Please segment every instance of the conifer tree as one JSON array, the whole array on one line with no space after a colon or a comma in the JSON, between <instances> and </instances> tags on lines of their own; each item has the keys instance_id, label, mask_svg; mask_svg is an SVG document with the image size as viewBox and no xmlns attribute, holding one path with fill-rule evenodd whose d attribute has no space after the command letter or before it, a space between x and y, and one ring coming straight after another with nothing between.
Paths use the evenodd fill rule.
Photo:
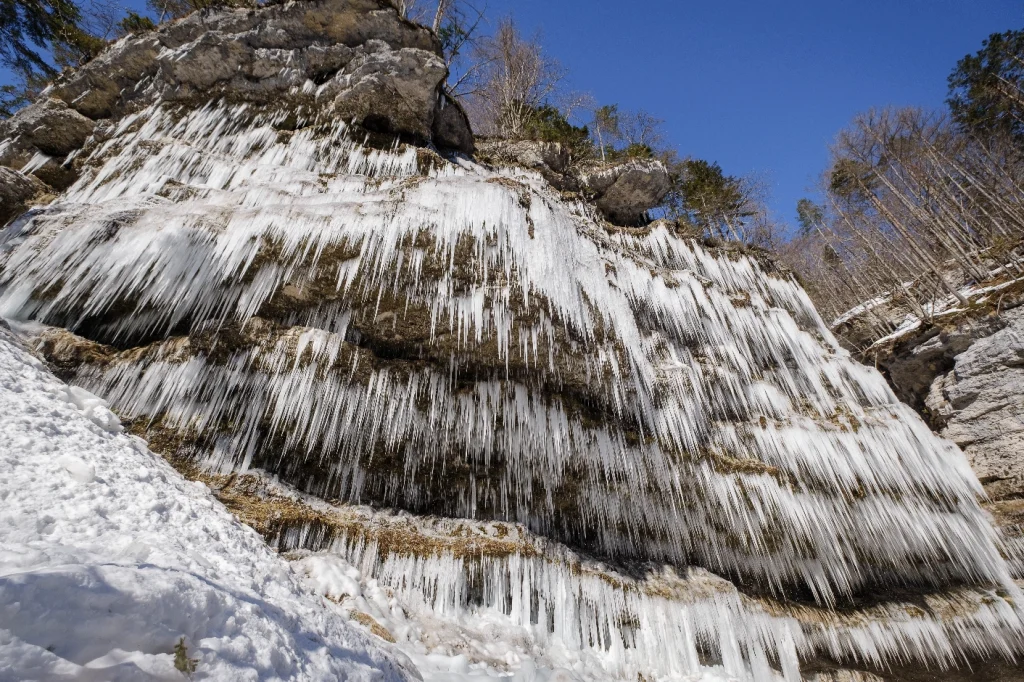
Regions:
<instances>
[{"instance_id":1,"label":"conifer tree","mask_svg":"<svg viewBox=\"0 0 1024 682\"><path fill-rule=\"evenodd\" d=\"M950 96L947 101L955 122L963 129L987 140L995 136L1008 136L1019 144L1024 142L1024 33L1021 29L989 35L979 51L960 60L948 79Z\"/></svg>"}]
</instances>

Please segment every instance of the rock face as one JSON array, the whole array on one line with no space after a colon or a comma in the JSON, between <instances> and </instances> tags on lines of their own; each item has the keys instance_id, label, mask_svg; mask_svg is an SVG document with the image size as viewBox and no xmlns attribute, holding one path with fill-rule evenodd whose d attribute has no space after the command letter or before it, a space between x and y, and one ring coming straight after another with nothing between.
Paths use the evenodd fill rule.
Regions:
<instances>
[{"instance_id":1,"label":"rock face","mask_svg":"<svg viewBox=\"0 0 1024 682\"><path fill-rule=\"evenodd\" d=\"M965 339L970 339L980 329L991 329L995 320L987 320L988 324L968 325L971 335L963 334L956 337L962 350L954 355L954 366L952 370L937 377L931 385L925 403L941 433L961 446L976 472L993 497L1024 496L1024 306L1004 313L997 320L1004 326L967 344Z\"/></svg>"},{"instance_id":2,"label":"rock face","mask_svg":"<svg viewBox=\"0 0 1024 682\"><path fill-rule=\"evenodd\" d=\"M223 500L281 550L292 552L326 596L341 599L324 574L342 575L364 625L416 653L444 648L464 670L467 661L505 675L540 667L539 679L800 679L803 672L866 669L883 677L895 662L938 668L1013 655L1024 647L1020 591L1003 556L1005 545L976 499L981 488L957 447L934 436L913 410L899 402L880 374L855 362L835 340L796 281L741 253L708 248L657 223L633 231L610 226L579 200L569 201L535 170L557 172L562 153L549 147L515 152L535 168L491 167L425 150L411 120L434 132L445 125L394 108L394 91L426 98L406 59L428 49L386 42L391 29L418 41L419 31L376 3L300 2L208 17L211 35L190 33L178 23L159 34L186 61L213 44L234 65L257 39L265 55L310 25L358 53L325 79L326 109L309 108L307 93L273 85L292 74L267 67L267 88L294 98L284 109L254 99L253 83L225 71L200 88L157 88L134 104L84 89L74 98L109 116L70 161L79 177L57 201L0 232L0 314L28 322L35 346L63 376L107 400L131 428L188 473L216 485ZM637 220L637 207L656 200L664 168L633 162L592 176L588 192L620 221ZM113 77L143 62L145 37L123 43L124 59L100 61ZM171 63L145 82L195 82L206 76ZM370 132L400 126L407 135L382 150ZM335 106L382 113L353 128ZM322 44L302 49L305 70ZM386 515L356 505L399 510Z\"/></svg>"},{"instance_id":3,"label":"rock face","mask_svg":"<svg viewBox=\"0 0 1024 682\"><path fill-rule=\"evenodd\" d=\"M23 174L8 167L0 166L0 224L4 224L12 218L22 213L26 208L29 201L45 191L45 186L35 178Z\"/></svg>"},{"instance_id":4,"label":"rock face","mask_svg":"<svg viewBox=\"0 0 1024 682\"><path fill-rule=\"evenodd\" d=\"M28 107L0 125L0 139L8 140L0 150L0 164L23 170L62 190L78 177L74 156L93 134L100 120L121 119L158 101L192 107L220 99L247 104L252 114L275 120L281 128L293 128L301 122L340 120L371 131L403 136L471 153L474 147L467 117L457 105L449 105L441 90L447 73L436 37L429 30L402 19L390 4L373 0L319 0L274 4L259 10L223 9L195 14L151 32L125 38L86 65L61 78L47 93L49 97Z\"/></svg>"}]
</instances>

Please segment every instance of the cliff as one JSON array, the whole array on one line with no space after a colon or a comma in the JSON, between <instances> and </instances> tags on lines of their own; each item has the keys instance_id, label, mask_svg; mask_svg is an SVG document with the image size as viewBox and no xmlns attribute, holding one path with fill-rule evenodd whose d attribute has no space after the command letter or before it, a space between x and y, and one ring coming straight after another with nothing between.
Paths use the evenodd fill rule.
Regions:
<instances>
[{"instance_id":1,"label":"cliff","mask_svg":"<svg viewBox=\"0 0 1024 682\"><path fill-rule=\"evenodd\" d=\"M515 674L538 679L827 679L841 668L902 679L967 665L1003 668L1024 645L1018 585L1005 558L1006 544L977 500L982 489L961 452L897 399L882 377L841 348L796 281L761 257L680 237L664 222L629 229L610 224L637 221L660 190L657 166L639 165L574 176L580 191L552 185L552 154L538 165L471 157L464 117L441 94L436 41L384 3L328 0L205 14L120 43L5 124L0 161L63 192L12 221L0 235L0 313L23 323L28 340L61 377L107 400L126 425L190 477L207 481L225 504L289 557L312 586L388 645L408 654L425 675Z\"/></svg>"}]
</instances>

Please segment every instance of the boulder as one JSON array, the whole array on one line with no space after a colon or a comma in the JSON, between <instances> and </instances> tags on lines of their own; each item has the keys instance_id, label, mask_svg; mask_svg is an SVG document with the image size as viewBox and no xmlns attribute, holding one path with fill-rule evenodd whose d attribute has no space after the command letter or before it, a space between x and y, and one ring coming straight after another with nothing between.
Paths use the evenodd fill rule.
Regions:
<instances>
[{"instance_id":1,"label":"boulder","mask_svg":"<svg viewBox=\"0 0 1024 682\"><path fill-rule=\"evenodd\" d=\"M63 157L72 151L81 147L92 134L96 123L68 106L65 102L55 98L44 98L24 108L11 118L0 124L0 139L17 139L16 145L27 146L53 157Z\"/></svg>"},{"instance_id":2,"label":"boulder","mask_svg":"<svg viewBox=\"0 0 1024 682\"><path fill-rule=\"evenodd\" d=\"M353 121L371 130L410 135L428 141L432 135L434 111L438 104L438 89L448 73L443 59L432 53L415 48L390 49L381 41L370 46L372 50L356 57L326 85L320 96L332 99L331 105L336 115L347 121Z\"/></svg>"},{"instance_id":3,"label":"boulder","mask_svg":"<svg viewBox=\"0 0 1024 682\"><path fill-rule=\"evenodd\" d=\"M45 192L45 185L35 178L23 174L10 168L0 166L0 226L4 225L11 219L18 215L26 208L26 204L34 197Z\"/></svg>"},{"instance_id":4,"label":"boulder","mask_svg":"<svg viewBox=\"0 0 1024 682\"><path fill-rule=\"evenodd\" d=\"M670 180L667 168L658 160L631 160L620 164L596 169L581 175L581 182L585 189L594 194L596 205L609 220L619 225L635 225L643 221L645 213L659 204L670 190Z\"/></svg>"}]
</instances>

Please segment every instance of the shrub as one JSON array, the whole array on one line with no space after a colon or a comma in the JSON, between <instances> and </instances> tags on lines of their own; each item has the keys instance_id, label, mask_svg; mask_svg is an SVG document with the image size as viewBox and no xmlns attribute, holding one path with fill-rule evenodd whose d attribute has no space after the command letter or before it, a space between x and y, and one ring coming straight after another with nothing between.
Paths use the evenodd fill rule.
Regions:
<instances>
[{"instance_id":1,"label":"shrub","mask_svg":"<svg viewBox=\"0 0 1024 682\"><path fill-rule=\"evenodd\" d=\"M177 670L190 677L196 670L198 659L189 657L186 643L183 635L178 641L174 648L174 665Z\"/></svg>"},{"instance_id":2,"label":"shrub","mask_svg":"<svg viewBox=\"0 0 1024 682\"><path fill-rule=\"evenodd\" d=\"M590 138L590 132L586 126L579 127L572 125L558 109L550 105L544 105L530 110L523 131L523 138L551 142L558 142L569 148L571 158L577 159L593 156L593 145Z\"/></svg>"}]
</instances>

